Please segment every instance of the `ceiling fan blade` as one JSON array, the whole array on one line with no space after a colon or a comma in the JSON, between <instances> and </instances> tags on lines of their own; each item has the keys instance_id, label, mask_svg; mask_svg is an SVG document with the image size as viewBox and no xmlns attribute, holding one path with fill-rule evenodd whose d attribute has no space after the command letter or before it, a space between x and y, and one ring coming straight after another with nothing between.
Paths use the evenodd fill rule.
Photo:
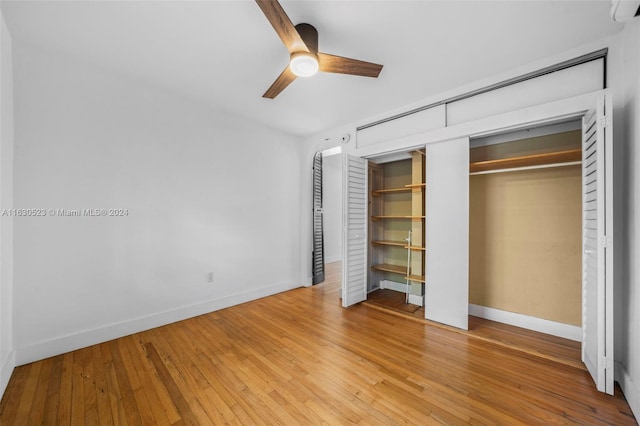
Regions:
<instances>
[{"instance_id":1,"label":"ceiling fan blade","mask_svg":"<svg viewBox=\"0 0 640 426\"><path fill-rule=\"evenodd\" d=\"M383 67L383 65L352 59L318 52L319 70L324 72L337 73L377 78Z\"/></svg>"},{"instance_id":2,"label":"ceiling fan blade","mask_svg":"<svg viewBox=\"0 0 640 426\"><path fill-rule=\"evenodd\" d=\"M275 0L255 0L272 26L287 48L290 53L299 52L309 52L309 50L305 43L280 4Z\"/></svg>"},{"instance_id":3,"label":"ceiling fan blade","mask_svg":"<svg viewBox=\"0 0 640 426\"><path fill-rule=\"evenodd\" d=\"M288 85L296 79L296 75L290 70L289 66L287 66L276 80L263 95L264 98L274 99L277 95L283 91Z\"/></svg>"}]
</instances>

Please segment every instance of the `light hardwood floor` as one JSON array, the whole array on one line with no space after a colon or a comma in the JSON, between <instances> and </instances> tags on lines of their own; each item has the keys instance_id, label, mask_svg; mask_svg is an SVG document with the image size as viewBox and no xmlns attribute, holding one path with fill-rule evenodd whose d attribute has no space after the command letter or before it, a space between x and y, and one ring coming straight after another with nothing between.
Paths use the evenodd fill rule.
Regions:
<instances>
[{"instance_id":1,"label":"light hardwood floor","mask_svg":"<svg viewBox=\"0 0 640 426\"><path fill-rule=\"evenodd\" d=\"M298 289L16 368L0 406L0 425L71 424L75 425L130 424L350 424L572 424L637 424L618 388L614 397L598 393L584 369L529 354L484 339L393 314L361 304L345 310L339 306L339 273L329 264L327 282L310 288ZM482 333L492 334L490 327Z\"/></svg>"},{"instance_id":2,"label":"light hardwood floor","mask_svg":"<svg viewBox=\"0 0 640 426\"><path fill-rule=\"evenodd\" d=\"M435 323L428 324L439 327L471 337L484 340L491 343L524 353L541 357L581 369L587 369L581 361L581 343L509 325L472 316L469 316L469 330L465 331ZM382 309L394 315L399 315L424 323L426 318L424 308L405 304L405 293L384 289L375 291L369 294L364 304L378 309Z\"/></svg>"}]
</instances>

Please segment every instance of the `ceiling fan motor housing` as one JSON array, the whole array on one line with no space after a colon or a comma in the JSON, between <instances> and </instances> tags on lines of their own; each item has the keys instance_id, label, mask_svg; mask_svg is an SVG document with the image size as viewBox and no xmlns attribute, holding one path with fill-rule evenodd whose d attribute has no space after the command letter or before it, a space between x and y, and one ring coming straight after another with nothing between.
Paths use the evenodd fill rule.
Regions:
<instances>
[{"instance_id":1,"label":"ceiling fan motor housing","mask_svg":"<svg viewBox=\"0 0 640 426\"><path fill-rule=\"evenodd\" d=\"M294 26L303 40L307 47L312 53L317 54L318 50L318 32L315 27L309 24L305 23L301 23Z\"/></svg>"}]
</instances>

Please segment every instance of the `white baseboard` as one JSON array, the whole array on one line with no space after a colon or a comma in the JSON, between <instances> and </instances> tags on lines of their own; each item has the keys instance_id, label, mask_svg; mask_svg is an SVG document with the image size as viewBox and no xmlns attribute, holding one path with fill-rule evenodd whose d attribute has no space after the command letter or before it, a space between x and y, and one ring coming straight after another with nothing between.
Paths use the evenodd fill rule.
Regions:
<instances>
[{"instance_id":1,"label":"white baseboard","mask_svg":"<svg viewBox=\"0 0 640 426\"><path fill-rule=\"evenodd\" d=\"M409 297L409 303L412 304L420 306L424 306L424 296L414 295L415 294L410 294Z\"/></svg>"},{"instance_id":2,"label":"white baseboard","mask_svg":"<svg viewBox=\"0 0 640 426\"><path fill-rule=\"evenodd\" d=\"M341 255L333 255L335 256L330 256L325 258L325 264L330 263L339 262L343 260Z\"/></svg>"},{"instance_id":3,"label":"white baseboard","mask_svg":"<svg viewBox=\"0 0 640 426\"><path fill-rule=\"evenodd\" d=\"M407 289L407 287L406 283L402 283L389 280L380 280L380 289L387 289L404 293L406 293Z\"/></svg>"},{"instance_id":4,"label":"white baseboard","mask_svg":"<svg viewBox=\"0 0 640 426\"><path fill-rule=\"evenodd\" d=\"M488 307L473 304L469 304L469 314L473 316L479 317L519 327L544 333L576 341L582 341L582 328L578 326L570 325L516 313L510 312Z\"/></svg>"},{"instance_id":5,"label":"white baseboard","mask_svg":"<svg viewBox=\"0 0 640 426\"><path fill-rule=\"evenodd\" d=\"M190 318L275 294L296 288L301 287L300 282L286 282L238 293L206 301L113 324L64 336L62 336L21 347L17 347L15 351L15 365L21 365L64 353L132 334Z\"/></svg>"},{"instance_id":6,"label":"white baseboard","mask_svg":"<svg viewBox=\"0 0 640 426\"><path fill-rule=\"evenodd\" d=\"M12 349L9 353L6 359L0 368L0 399L2 398L14 369L16 366L15 353Z\"/></svg>"},{"instance_id":7,"label":"white baseboard","mask_svg":"<svg viewBox=\"0 0 640 426\"><path fill-rule=\"evenodd\" d=\"M616 362L615 365L615 380L618 381L626 399L636 419L640 419L640 389L622 363Z\"/></svg>"},{"instance_id":8,"label":"white baseboard","mask_svg":"<svg viewBox=\"0 0 640 426\"><path fill-rule=\"evenodd\" d=\"M380 289L387 289L399 292L406 294L407 288L407 284L393 281L389 280L380 280ZM420 306L424 306L424 296L409 294L409 303Z\"/></svg>"}]
</instances>

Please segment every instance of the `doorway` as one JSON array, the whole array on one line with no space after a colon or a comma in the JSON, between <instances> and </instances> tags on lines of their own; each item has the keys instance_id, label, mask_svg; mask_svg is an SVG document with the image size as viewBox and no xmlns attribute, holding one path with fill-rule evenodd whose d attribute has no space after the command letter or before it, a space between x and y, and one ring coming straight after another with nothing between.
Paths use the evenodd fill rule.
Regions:
<instances>
[{"instance_id":1,"label":"doorway","mask_svg":"<svg viewBox=\"0 0 640 426\"><path fill-rule=\"evenodd\" d=\"M313 224L312 259L312 269L313 285L325 282L327 265L342 261L342 163L341 146L316 152L313 159L313 204L312 208Z\"/></svg>"}]
</instances>

